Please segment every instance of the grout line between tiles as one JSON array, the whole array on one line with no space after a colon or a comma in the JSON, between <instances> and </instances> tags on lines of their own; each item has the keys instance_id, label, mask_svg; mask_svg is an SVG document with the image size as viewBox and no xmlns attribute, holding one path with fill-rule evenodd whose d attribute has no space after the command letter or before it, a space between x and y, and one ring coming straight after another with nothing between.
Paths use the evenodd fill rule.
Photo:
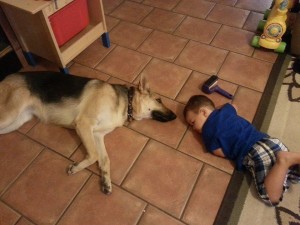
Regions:
<instances>
[{"instance_id":1,"label":"grout line between tiles","mask_svg":"<svg viewBox=\"0 0 300 225\"><path fill-rule=\"evenodd\" d=\"M86 180L87 181L83 182L81 188L79 188L78 192L74 195L72 199L71 198L66 208L62 211L60 216L58 218L54 224L58 224L67 212L72 205L73 205L74 201L76 201L77 197L79 196L81 192L85 187L86 185L89 181L93 175L93 173L90 173L90 174Z\"/></svg>"},{"instance_id":2,"label":"grout line between tiles","mask_svg":"<svg viewBox=\"0 0 300 225\"><path fill-rule=\"evenodd\" d=\"M127 125L126 128L131 130L143 136L148 138L149 139L145 145L143 149L139 155L140 156L144 150L144 149L148 143L148 142L152 140L163 145L168 147L176 151L181 153L182 154L194 159L203 163L209 165L214 168L224 172L230 175L232 175L231 173L221 168L216 167L216 166L202 160L189 154L179 150L180 143L181 143L185 135L188 131L189 128L187 127L176 147L171 146L154 138L143 133L139 131L134 129ZM121 185L123 184L123 181L127 178L124 178ZM134 161L136 162L138 159L138 158ZM129 171L127 174L128 175ZM182 104L181 102L180 104ZM133 168L133 165L132 166Z\"/></svg>"},{"instance_id":3,"label":"grout line between tiles","mask_svg":"<svg viewBox=\"0 0 300 225\"><path fill-rule=\"evenodd\" d=\"M26 217L22 215L21 214L19 218L16 222L15 225L17 225L22 222L21 221L24 217L24 219L30 221L28 222L32 223L32 225L36 225L37 224L33 222L33 221Z\"/></svg>"},{"instance_id":4,"label":"grout line between tiles","mask_svg":"<svg viewBox=\"0 0 300 225\"><path fill-rule=\"evenodd\" d=\"M214 3L214 6L212 7L204 18L205 20L209 21L211 21L207 19L210 14L216 6L217 5L219 5L217 3L213 2L211 3Z\"/></svg>"},{"instance_id":5,"label":"grout line between tiles","mask_svg":"<svg viewBox=\"0 0 300 225\"><path fill-rule=\"evenodd\" d=\"M179 102L177 99L179 95L185 86L188 82L194 72L192 69L191 71L187 78L178 92L174 98L174 102L175 101L184 105L185 105L185 103Z\"/></svg>"},{"instance_id":6,"label":"grout line between tiles","mask_svg":"<svg viewBox=\"0 0 300 225\"><path fill-rule=\"evenodd\" d=\"M150 203L147 203L147 206L145 208L145 212L144 211L143 215L138 222L137 225L139 225L145 213L148 213L147 212L147 211L150 206L160 211L161 211L171 217L177 221L178 221L185 225L189 225L187 223L181 220L180 219L180 218L175 217L167 212L154 205ZM157 224L160 225L164 225L162 224Z\"/></svg>"},{"instance_id":7,"label":"grout line between tiles","mask_svg":"<svg viewBox=\"0 0 300 225\"><path fill-rule=\"evenodd\" d=\"M147 6L152 7L152 8L147 15L143 16L145 17L141 19L137 24L141 26L144 26L142 25L141 25L144 21L156 8L157 7L150 6L146 4L143 3L141 4Z\"/></svg>"},{"instance_id":8,"label":"grout line between tiles","mask_svg":"<svg viewBox=\"0 0 300 225\"><path fill-rule=\"evenodd\" d=\"M146 208L150 205L149 204L145 202L145 206L143 210L141 212L138 218L137 219L135 224L137 225L143 217L146 212Z\"/></svg>"},{"instance_id":9,"label":"grout line between tiles","mask_svg":"<svg viewBox=\"0 0 300 225\"><path fill-rule=\"evenodd\" d=\"M142 154L145 150L145 149L151 140L152 139L147 137L148 139L147 141L138 155L128 170L126 174L123 178L120 184L120 185L117 186L122 187L124 183L127 179L132 170L135 166L135 165L141 156Z\"/></svg>"},{"instance_id":10,"label":"grout line between tiles","mask_svg":"<svg viewBox=\"0 0 300 225\"><path fill-rule=\"evenodd\" d=\"M102 58L94 67L93 69L98 70L96 71L101 71L95 68L98 66L102 61L105 61L103 60L109 56L107 55L111 55L109 54L119 45L115 44L115 46L112 46L112 45L107 49L110 49L110 51L103 57ZM110 43L113 44L115 43Z\"/></svg>"},{"instance_id":11,"label":"grout line between tiles","mask_svg":"<svg viewBox=\"0 0 300 225\"><path fill-rule=\"evenodd\" d=\"M137 195L133 192L131 192L131 191L127 189L122 186L118 186L118 188L119 188L125 192L126 192L131 195L146 203L146 204L158 209L159 210L171 217L185 224L181 219L176 217L163 209L158 207L159 206L156 206L150 202Z\"/></svg>"},{"instance_id":12,"label":"grout line between tiles","mask_svg":"<svg viewBox=\"0 0 300 225\"><path fill-rule=\"evenodd\" d=\"M17 225L22 218L24 218L30 222L34 225L38 225L29 218L24 215L16 209L12 207L12 206L1 199L0 198L0 202L4 204L4 205L16 213L20 216L19 218L15 223L15 225Z\"/></svg>"},{"instance_id":13,"label":"grout line between tiles","mask_svg":"<svg viewBox=\"0 0 300 225\"><path fill-rule=\"evenodd\" d=\"M150 207L148 202L147 204L146 202L146 205L141 215L137 221L136 225L138 225L139 224L146 213L149 207Z\"/></svg>"},{"instance_id":14,"label":"grout line between tiles","mask_svg":"<svg viewBox=\"0 0 300 225\"><path fill-rule=\"evenodd\" d=\"M192 41L209 46L214 48L223 50L227 51L227 54L223 61L221 65L218 69L218 73L219 73L224 63L231 52L248 57L252 59L253 59L264 62L264 63L268 63L273 64L270 62L268 62L260 59L254 58L251 56L225 49L205 43L181 37L180 38L187 40L186 44L185 45L175 58L174 60L170 61L163 59L157 57L140 51L139 49L147 39L152 36L155 30L153 28L153 30L148 36L140 45L136 50L130 49L131 48L121 46L116 43L114 43L115 45L114 49L113 49L108 53L102 59L95 67L96 68L112 51L118 46L125 48L129 50L136 51L141 54L146 55L152 57L152 58L150 61L154 58L161 60L168 63L172 63L173 64L187 69L205 74L205 73L202 72L176 63L176 61L180 56L190 42ZM130 83L133 83L134 81L139 75L145 69L149 62L144 66L144 67L138 74L134 80ZM213 40L220 30L222 28L219 28L218 32L217 32L212 40L213 42ZM169 35L171 34L161 31L159 31ZM109 74L110 76L115 77L113 74ZM253 51L251 55L255 54L254 53L254 51ZM104 72L102 71L97 69L95 70L99 71Z\"/></svg>"},{"instance_id":15,"label":"grout line between tiles","mask_svg":"<svg viewBox=\"0 0 300 225\"><path fill-rule=\"evenodd\" d=\"M189 196L186 201L185 206L184 204L183 210L180 217L180 221L183 221L183 218L186 211L186 209L189 204L191 198L193 194L196 187L196 185L199 181L200 177L203 172L203 169L205 165L205 163L203 163L203 165L201 167L197 177L195 180L195 181L191 190Z\"/></svg>"},{"instance_id":16,"label":"grout line between tiles","mask_svg":"<svg viewBox=\"0 0 300 225\"><path fill-rule=\"evenodd\" d=\"M71 155L76 151L81 144L80 142L74 149L73 149L71 154L70 155L70 156L67 156L62 153L59 153L61 152L54 150L56 149L53 149L37 140L30 137L31 136L26 135L26 137L29 137L27 138L42 146L54 153L55 153L60 156L61 156L71 162L73 161L70 159Z\"/></svg>"},{"instance_id":17,"label":"grout line between tiles","mask_svg":"<svg viewBox=\"0 0 300 225\"><path fill-rule=\"evenodd\" d=\"M224 172L229 175L233 175L231 173L221 168L216 167L216 166L202 160L189 154L182 151L178 149L185 135L188 130L188 127L185 132L182 136L176 148L173 147L168 145L167 144L160 141L154 138L148 136L140 132L129 127L127 127L127 128L148 138L150 138L149 139L143 149L139 155L140 156L144 150L144 149L148 143L149 142L152 140L165 146L166 146L171 149L184 155L197 161L199 161L203 163L204 164L210 165L212 167L216 169ZM121 185L122 185L126 178L124 178ZM136 162L138 159L138 158L134 161ZM126 176L127 178L129 171ZM133 165L132 167L134 167Z\"/></svg>"},{"instance_id":18,"label":"grout line between tiles","mask_svg":"<svg viewBox=\"0 0 300 225\"><path fill-rule=\"evenodd\" d=\"M14 179L1 191L0 195L0 199L3 200L2 198L9 190L19 179L28 169L41 154L45 151L46 147L42 146L40 147L43 147L40 152L34 157L32 159Z\"/></svg>"},{"instance_id":19,"label":"grout line between tiles","mask_svg":"<svg viewBox=\"0 0 300 225\"><path fill-rule=\"evenodd\" d=\"M170 33L163 31L159 31L167 34L171 34L177 36L175 37L180 37L185 39L189 41L188 42L192 40L196 42L208 45L219 49L226 50L230 52L234 52L238 54L244 55L252 58L253 53L250 56L239 52L237 52L219 47L210 45L220 30L222 28L219 28L212 40L209 44L201 42L196 40L190 39L189 39L177 35L173 33L178 29L179 25L178 25L176 29L172 32ZM191 17L197 19L199 19L212 22L218 24L219 24L222 26L226 26L238 29L245 31L251 32L254 34L256 33L254 32L243 29L243 27L245 24L252 10L248 10L249 12L249 13L242 27L238 27L229 25L223 24L216 22L208 20L205 18L200 18L183 14L175 12L176 13L178 14L185 15L185 17ZM128 21L131 23L136 24L145 27L147 26L140 25L141 23L142 22L136 23ZM173 61L174 64L177 58L178 58L182 51L181 51ZM141 53L143 53L139 51L140 46L145 42L141 42L143 43L135 50ZM153 29L152 33L157 30L153 28L150 29ZM185 18L180 22L182 23L186 18ZM143 20L148 16L149 15L147 15ZM145 41L150 35L144 40ZM216 4L215 4L213 8L211 10L214 8ZM187 46L185 46L182 50L186 47ZM118 19L120 18L114 17ZM233 8L238 8L236 7L235 7ZM209 14L211 12L210 10ZM124 20L120 19L121 20L123 21ZM161 9L160 7L159 9ZM238 9L240 9L239 7ZM110 14L109 16L111 16ZM125 19L124 21L126 21ZM144 52L143 54L145 54ZM151 56L150 54L149 56ZM152 57L154 57L153 55ZM255 57L254 59L256 59ZM259 58L258 60L260 60Z\"/></svg>"}]
</instances>

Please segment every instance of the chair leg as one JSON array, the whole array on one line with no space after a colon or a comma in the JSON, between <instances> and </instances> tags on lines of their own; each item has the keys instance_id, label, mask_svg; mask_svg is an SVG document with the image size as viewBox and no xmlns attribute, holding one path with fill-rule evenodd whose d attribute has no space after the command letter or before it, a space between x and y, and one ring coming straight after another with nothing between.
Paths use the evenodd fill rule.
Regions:
<instances>
[{"instance_id":1,"label":"chair leg","mask_svg":"<svg viewBox=\"0 0 300 225\"><path fill-rule=\"evenodd\" d=\"M69 69L66 67L62 68L60 68L60 72L64 73L65 74L69 74Z\"/></svg>"},{"instance_id":2,"label":"chair leg","mask_svg":"<svg viewBox=\"0 0 300 225\"><path fill-rule=\"evenodd\" d=\"M23 52L24 55L26 60L27 61L29 65L34 66L38 65L37 64L32 53L30 52Z\"/></svg>"},{"instance_id":3,"label":"chair leg","mask_svg":"<svg viewBox=\"0 0 300 225\"><path fill-rule=\"evenodd\" d=\"M110 41L109 34L107 31L105 34L104 32L101 36L103 45L104 46L107 48L111 47L110 46Z\"/></svg>"}]
</instances>

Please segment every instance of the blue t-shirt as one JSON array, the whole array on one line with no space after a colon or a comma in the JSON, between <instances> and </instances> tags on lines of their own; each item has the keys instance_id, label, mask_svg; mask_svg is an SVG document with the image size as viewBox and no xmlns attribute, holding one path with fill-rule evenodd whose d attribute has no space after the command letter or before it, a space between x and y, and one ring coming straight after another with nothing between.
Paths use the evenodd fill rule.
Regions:
<instances>
[{"instance_id":1,"label":"blue t-shirt","mask_svg":"<svg viewBox=\"0 0 300 225\"><path fill-rule=\"evenodd\" d=\"M242 117L238 116L236 110L231 104L227 103L220 109L214 110L207 119L202 129L202 135L205 146L208 151L212 152L220 148L222 149L225 156L229 159L235 161L238 170L244 169L242 163L244 158L248 153L251 149L251 148L255 143L268 135L261 132L257 131L255 127Z\"/></svg>"}]
</instances>

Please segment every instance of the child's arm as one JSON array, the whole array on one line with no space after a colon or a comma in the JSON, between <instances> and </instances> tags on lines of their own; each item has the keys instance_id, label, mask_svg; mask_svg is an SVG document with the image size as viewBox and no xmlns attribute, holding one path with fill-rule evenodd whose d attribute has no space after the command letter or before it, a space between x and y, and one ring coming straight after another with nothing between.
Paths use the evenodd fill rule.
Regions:
<instances>
[{"instance_id":1,"label":"child's arm","mask_svg":"<svg viewBox=\"0 0 300 225\"><path fill-rule=\"evenodd\" d=\"M215 150L214 149L213 154L220 157L225 158L225 156L222 149L220 148L219 148Z\"/></svg>"},{"instance_id":2,"label":"child's arm","mask_svg":"<svg viewBox=\"0 0 300 225\"><path fill-rule=\"evenodd\" d=\"M238 108L236 104L232 103L227 103L229 104L233 107L235 107L233 108L237 111L235 112L238 112ZM225 104L217 107L215 108L218 109L222 108Z\"/></svg>"}]
</instances>

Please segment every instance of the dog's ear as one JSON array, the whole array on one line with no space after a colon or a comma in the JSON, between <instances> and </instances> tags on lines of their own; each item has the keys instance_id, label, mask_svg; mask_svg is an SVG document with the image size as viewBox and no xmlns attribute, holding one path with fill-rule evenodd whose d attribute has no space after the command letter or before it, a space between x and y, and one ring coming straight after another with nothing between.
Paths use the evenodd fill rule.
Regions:
<instances>
[{"instance_id":1,"label":"dog's ear","mask_svg":"<svg viewBox=\"0 0 300 225\"><path fill-rule=\"evenodd\" d=\"M140 77L140 81L139 82L138 88L141 93L149 93L150 91L149 83L148 83L146 79L143 75L143 73Z\"/></svg>"}]
</instances>

